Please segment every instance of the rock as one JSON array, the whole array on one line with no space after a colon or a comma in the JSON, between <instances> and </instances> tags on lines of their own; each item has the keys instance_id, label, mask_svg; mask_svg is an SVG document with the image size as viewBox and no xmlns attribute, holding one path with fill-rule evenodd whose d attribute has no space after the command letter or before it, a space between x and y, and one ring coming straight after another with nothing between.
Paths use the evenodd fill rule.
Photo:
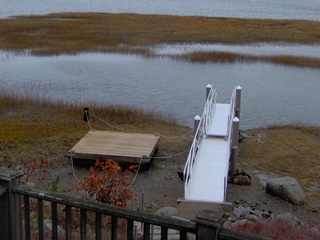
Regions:
<instances>
[{"instance_id":1,"label":"rock","mask_svg":"<svg viewBox=\"0 0 320 240\"><path fill-rule=\"evenodd\" d=\"M235 207L233 212L234 214L237 218L241 218L244 217L249 214L252 210L250 207L244 208L246 207L240 206L236 208Z\"/></svg>"},{"instance_id":2,"label":"rock","mask_svg":"<svg viewBox=\"0 0 320 240\"><path fill-rule=\"evenodd\" d=\"M229 217L228 220L229 223L233 223L237 221L237 219L233 217Z\"/></svg>"},{"instance_id":3,"label":"rock","mask_svg":"<svg viewBox=\"0 0 320 240\"><path fill-rule=\"evenodd\" d=\"M172 207L165 207L158 209L155 213L155 214L163 216L171 217L177 214L178 212L176 208Z\"/></svg>"},{"instance_id":4,"label":"rock","mask_svg":"<svg viewBox=\"0 0 320 240\"><path fill-rule=\"evenodd\" d=\"M280 214L276 216L276 219L280 219L292 225L298 225L302 226L303 224L301 220L300 220L296 217L290 213L282 213L284 214Z\"/></svg>"},{"instance_id":5,"label":"rock","mask_svg":"<svg viewBox=\"0 0 320 240\"><path fill-rule=\"evenodd\" d=\"M184 179L183 172L181 171L182 172L178 171L177 173L178 177L182 180Z\"/></svg>"},{"instance_id":6,"label":"rock","mask_svg":"<svg viewBox=\"0 0 320 240\"><path fill-rule=\"evenodd\" d=\"M246 175L239 175L235 177L234 176L233 182L234 184L239 185L250 185L251 183L251 179Z\"/></svg>"},{"instance_id":7,"label":"rock","mask_svg":"<svg viewBox=\"0 0 320 240\"><path fill-rule=\"evenodd\" d=\"M259 210L252 210L250 213L250 214L255 215L259 217L263 216L262 215L262 212Z\"/></svg>"},{"instance_id":8,"label":"rock","mask_svg":"<svg viewBox=\"0 0 320 240\"><path fill-rule=\"evenodd\" d=\"M273 218L272 211L268 210L270 211L267 211L263 210L261 214L262 218L266 219Z\"/></svg>"},{"instance_id":9,"label":"rock","mask_svg":"<svg viewBox=\"0 0 320 240\"><path fill-rule=\"evenodd\" d=\"M276 196L289 201L296 205L302 205L306 203L306 197L304 192L297 180L291 177L282 177L280 178L275 178L267 182L266 188L266 192L269 194Z\"/></svg>"},{"instance_id":10,"label":"rock","mask_svg":"<svg viewBox=\"0 0 320 240\"><path fill-rule=\"evenodd\" d=\"M269 181L275 177L273 176L271 176L267 174L258 173L260 174L256 174L256 176L259 180L262 186L265 187L266 187L268 181Z\"/></svg>"},{"instance_id":11,"label":"rock","mask_svg":"<svg viewBox=\"0 0 320 240\"><path fill-rule=\"evenodd\" d=\"M247 139L248 137L248 135L242 130L240 130L239 133L238 137L238 141L240 142L244 139Z\"/></svg>"},{"instance_id":12,"label":"rock","mask_svg":"<svg viewBox=\"0 0 320 240\"><path fill-rule=\"evenodd\" d=\"M243 172L245 171L241 168L238 168L236 172L237 172L237 175L245 173Z\"/></svg>"},{"instance_id":13,"label":"rock","mask_svg":"<svg viewBox=\"0 0 320 240\"><path fill-rule=\"evenodd\" d=\"M250 221L251 222L259 222L260 220L260 218L258 216L251 214L247 215L243 218Z\"/></svg>"},{"instance_id":14,"label":"rock","mask_svg":"<svg viewBox=\"0 0 320 240\"><path fill-rule=\"evenodd\" d=\"M247 224L252 223L252 222L246 219L242 219L240 220L235 222L231 224L231 225L235 227L240 226L246 225Z\"/></svg>"}]
</instances>

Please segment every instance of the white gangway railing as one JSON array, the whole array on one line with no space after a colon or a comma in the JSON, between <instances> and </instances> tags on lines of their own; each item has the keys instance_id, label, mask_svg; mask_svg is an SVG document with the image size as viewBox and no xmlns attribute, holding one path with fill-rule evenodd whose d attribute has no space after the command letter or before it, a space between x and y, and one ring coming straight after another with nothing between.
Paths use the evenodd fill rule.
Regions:
<instances>
[{"instance_id":1,"label":"white gangway railing","mask_svg":"<svg viewBox=\"0 0 320 240\"><path fill-rule=\"evenodd\" d=\"M210 85L211 88L206 101L203 113L200 120L198 127L196 131L194 139L190 149L187 161L184 170L183 174L185 182L185 193L187 193L189 184L190 177L194 166L199 147L199 145L203 139L206 135L207 129L211 119L214 115L216 104L217 92L213 85Z\"/></svg>"},{"instance_id":2,"label":"white gangway railing","mask_svg":"<svg viewBox=\"0 0 320 240\"><path fill-rule=\"evenodd\" d=\"M228 120L228 133L226 139L227 142L228 140L230 144L228 150L227 152L226 150L226 158L228 159L230 158L231 150L233 145L232 142L233 126L233 122L235 117L236 105L236 87L234 87L231 98L230 103L230 110ZM229 167L228 167L225 168L224 179L224 199L226 199L226 193L227 189L228 177ZM227 165L229 166L229 164Z\"/></svg>"},{"instance_id":3,"label":"white gangway railing","mask_svg":"<svg viewBox=\"0 0 320 240\"><path fill-rule=\"evenodd\" d=\"M207 129L209 125L211 120L214 116L216 105L217 92L215 88L211 84L211 89L207 98L203 113L200 120L198 127L196 131L194 139L190 149L187 161L183 172L184 176L185 184L184 188L185 198L189 192L189 186L190 180L194 166L196 161L200 143L206 137ZM231 152L232 146L233 122L235 117L236 105L236 86L233 90L230 105L228 120L226 141L229 141L230 146L226 152L226 159L229 160ZM227 163L224 175L224 200L226 197L227 183L227 179L229 168Z\"/></svg>"}]
</instances>

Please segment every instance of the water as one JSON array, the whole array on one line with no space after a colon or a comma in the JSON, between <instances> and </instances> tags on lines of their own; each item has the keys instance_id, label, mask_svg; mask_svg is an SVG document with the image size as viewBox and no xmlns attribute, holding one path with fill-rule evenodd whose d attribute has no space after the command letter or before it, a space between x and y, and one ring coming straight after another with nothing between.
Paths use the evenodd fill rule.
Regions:
<instances>
[{"instance_id":1,"label":"water","mask_svg":"<svg viewBox=\"0 0 320 240\"><path fill-rule=\"evenodd\" d=\"M235 0L163 0L96 0L39 0L0 0L0 18L16 15L45 14L55 12L101 12L124 13L157 14L184 15L210 16L215 17L229 17L252 18L290 19L297 19L320 20L320 1L318 0Z\"/></svg>"},{"instance_id":2,"label":"water","mask_svg":"<svg viewBox=\"0 0 320 240\"><path fill-rule=\"evenodd\" d=\"M147 59L132 55L106 54L83 54L75 56L42 57L18 56L0 52L1 89L13 89L20 93L67 101L76 101L88 106L91 101L106 104L121 104L134 106L171 115L184 125L192 126L194 115L203 113L205 86L212 82L218 89L218 102L228 102L234 85L243 86L241 128L245 129L277 124L296 123L310 125L319 125L320 113L319 109L320 69L300 68L261 63L208 64L196 64L175 61L165 58ZM314 0L266 0L152 0L54 0L0 0L0 18L18 15L43 14L55 12L100 12L187 15L224 17L320 20L320 0ZM159 54L180 53L198 50L224 51L257 55L265 55L278 54L319 58L319 46L309 46L293 45L287 46L262 44L253 46L221 45L182 45L160 46L154 50Z\"/></svg>"},{"instance_id":3,"label":"water","mask_svg":"<svg viewBox=\"0 0 320 240\"><path fill-rule=\"evenodd\" d=\"M232 90L235 85L239 85L243 88L242 99L241 128L245 129L277 124L295 123L309 125L319 125L320 113L318 105L320 101L320 69L300 68L261 63L208 64L198 64L172 60L165 58L148 59L132 55L108 54L84 54L73 56L38 57L30 56L16 56L1 52L0 57L0 68L1 76L0 83L2 88L13 89L21 93L42 96L49 98L82 103L89 106L92 101L105 104L122 104L156 111L176 118L178 122L192 127L194 115L202 113L205 100L205 86L209 83L213 83L218 90L218 102L227 103L230 99Z\"/></svg>"}]
</instances>

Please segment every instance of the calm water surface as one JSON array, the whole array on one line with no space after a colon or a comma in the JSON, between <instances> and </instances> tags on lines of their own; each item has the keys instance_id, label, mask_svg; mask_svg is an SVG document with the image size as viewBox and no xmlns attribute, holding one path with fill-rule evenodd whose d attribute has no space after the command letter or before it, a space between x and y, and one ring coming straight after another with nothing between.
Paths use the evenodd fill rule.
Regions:
<instances>
[{"instance_id":1,"label":"calm water surface","mask_svg":"<svg viewBox=\"0 0 320 240\"><path fill-rule=\"evenodd\" d=\"M226 0L151 0L89 0L0 0L0 18L16 15L45 14L55 12L101 12L124 13L159 14L182 15L195 15L202 16L225 17L256 18L289 19L299 19L320 20L320 0Z\"/></svg>"},{"instance_id":2,"label":"calm water surface","mask_svg":"<svg viewBox=\"0 0 320 240\"><path fill-rule=\"evenodd\" d=\"M135 106L149 110L153 110L175 117L180 123L192 126L194 115L203 113L205 86L212 82L218 89L218 102L228 102L234 85L243 86L241 128L252 128L275 124L297 123L311 125L319 125L320 113L319 109L320 69L300 68L261 63L207 64L197 64L174 61L166 58L148 59L130 55L108 54L85 54L74 56L44 57L16 56L9 53L0 52L1 89L13 89L19 93L39 96L66 101L76 101L88 106L91 101L108 104L122 104ZM135 0L31 0L0 0L0 18L18 15L43 14L55 12L97 12L190 15L224 17L320 20L320 0L314 0L240 0ZM240 46L214 45L196 45L184 45L160 46L154 49L159 55L196 51L202 48L212 51L225 51L257 55L281 54L285 55L304 56L319 58L319 46L273 46L261 44L257 46Z\"/></svg>"},{"instance_id":3,"label":"calm water surface","mask_svg":"<svg viewBox=\"0 0 320 240\"><path fill-rule=\"evenodd\" d=\"M320 113L319 109L320 95L320 69L300 68L261 63L243 64L239 63L231 64L198 64L175 61L164 58L148 59L132 55L106 54L84 54L76 56L39 57L27 56L15 56L1 52L0 57L0 70L1 74L0 83L2 88L13 89L18 92L25 94L44 96L48 98L82 103L89 106L92 101L105 104L123 104L157 111L176 118L182 124L192 126L194 115L202 113L205 99L205 86L209 83L213 83L218 89L218 102L229 102L233 86L238 85L243 87L242 102L242 113L241 128L244 129L276 124L296 123L310 125L319 125Z\"/></svg>"}]
</instances>

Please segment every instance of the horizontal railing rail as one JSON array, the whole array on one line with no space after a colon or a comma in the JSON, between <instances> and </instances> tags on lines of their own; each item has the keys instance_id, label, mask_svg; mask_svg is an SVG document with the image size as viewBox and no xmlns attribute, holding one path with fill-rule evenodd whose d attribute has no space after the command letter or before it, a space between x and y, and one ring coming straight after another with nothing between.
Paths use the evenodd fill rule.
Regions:
<instances>
[{"instance_id":1,"label":"horizontal railing rail","mask_svg":"<svg viewBox=\"0 0 320 240\"><path fill-rule=\"evenodd\" d=\"M224 228L223 225L230 215L220 212L208 210L202 210L191 220L172 217L167 217L144 212L137 211L66 195L30 188L20 184L20 179L24 172L5 169L0 169L0 203L1 208L0 215L0 226L1 240L58 239L110 239L114 240L119 239L142 239L147 240L152 239L151 230L151 225L157 226L161 226L161 240L169 239L169 229L175 229L179 231L179 236L175 235L173 239L220 240L225 240L229 239L240 240L267 240L268 238L261 237L238 232ZM89 222L86 221L94 216L95 214L95 220L91 226L95 227L95 231L87 231ZM138 237L135 234L134 228L137 222L143 226L141 233ZM107 216L108 232L102 232L105 227L104 222ZM80 213L80 217L73 218L73 210L79 210L75 213ZM44 220L51 220L51 224L44 226ZM126 220L126 226L121 225L121 219ZM50 232L50 237L43 232ZM74 227L75 224L81 227ZM60 233L65 234L62 237ZM72 233L78 233L76 236Z\"/></svg>"},{"instance_id":2,"label":"horizontal railing rail","mask_svg":"<svg viewBox=\"0 0 320 240\"><path fill-rule=\"evenodd\" d=\"M24 212L25 234L25 239L31 239L30 234L30 213L29 202L30 198L35 198L38 202L38 217L39 221L38 228L39 235L39 239L44 239L43 234L43 225L39 222L43 220L43 201L49 201L51 204L52 226L52 239L57 239L58 220L57 219L57 204L65 206L66 230L66 239L71 239L71 209L76 208L80 209L80 225L81 239L86 239L86 211L94 212L96 215L96 239L102 239L101 229L102 225L101 218L102 215L111 216L111 233L112 239L117 239L118 224L118 219L126 219L127 221L126 227L127 233L127 239L134 239L134 222L139 222L143 223L143 239L150 239L150 226L153 225L160 226L162 234L168 232L168 229L174 229L180 231L180 239L186 239L188 233L196 233L196 223L188 220L161 216L145 212L141 212L115 206L101 203L68 196L60 194L48 192L40 190L28 188L22 185L19 185L11 189L13 193L21 195L24 197Z\"/></svg>"}]
</instances>

